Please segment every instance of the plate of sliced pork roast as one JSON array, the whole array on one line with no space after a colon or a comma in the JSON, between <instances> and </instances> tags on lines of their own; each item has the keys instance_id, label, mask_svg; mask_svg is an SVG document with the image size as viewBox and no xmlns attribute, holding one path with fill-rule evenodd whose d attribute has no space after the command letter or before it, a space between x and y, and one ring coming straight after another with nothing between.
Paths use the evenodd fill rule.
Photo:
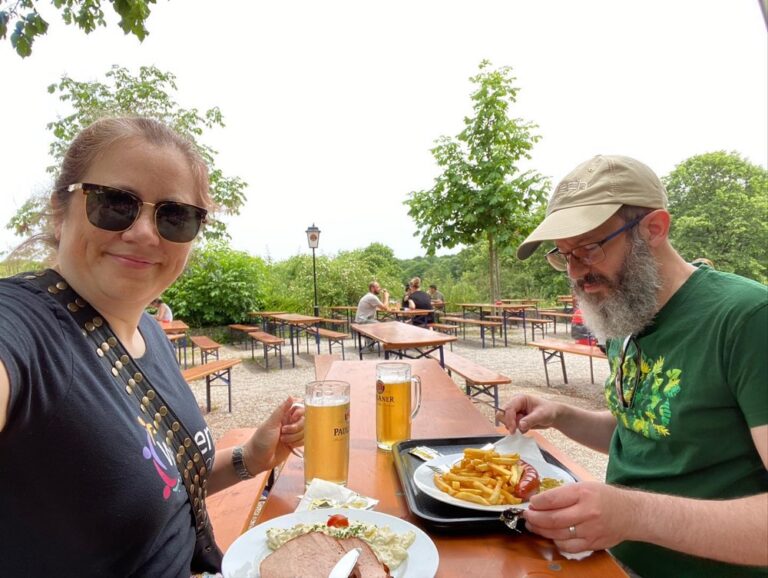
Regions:
<instances>
[{"instance_id":1,"label":"plate of sliced pork roast","mask_svg":"<svg viewBox=\"0 0 768 578\"><path fill-rule=\"evenodd\" d=\"M350 577L359 578L432 578L437 571L439 560L437 549L431 539L419 528L399 518L374 511L349 509L318 509L288 514L262 523L243 534L230 547L224 556L222 572L225 578L327 578L337 561L350 549L360 548L362 552Z\"/></svg>"}]
</instances>

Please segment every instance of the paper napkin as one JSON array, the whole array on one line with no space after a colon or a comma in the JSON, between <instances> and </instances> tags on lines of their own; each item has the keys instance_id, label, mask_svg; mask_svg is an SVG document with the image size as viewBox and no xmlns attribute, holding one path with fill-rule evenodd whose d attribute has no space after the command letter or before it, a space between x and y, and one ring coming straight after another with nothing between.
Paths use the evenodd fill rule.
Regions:
<instances>
[{"instance_id":1,"label":"paper napkin","mask_svg":"<svg viewBox=\"0 0 768 578\"><path fill-rule=\"evenodd\" d=\"M378 500L364 496L345 487L319 478L314 478L299 502L296 512L327 508L373 509L378 504Z\"/></svg>"}]
</instances>

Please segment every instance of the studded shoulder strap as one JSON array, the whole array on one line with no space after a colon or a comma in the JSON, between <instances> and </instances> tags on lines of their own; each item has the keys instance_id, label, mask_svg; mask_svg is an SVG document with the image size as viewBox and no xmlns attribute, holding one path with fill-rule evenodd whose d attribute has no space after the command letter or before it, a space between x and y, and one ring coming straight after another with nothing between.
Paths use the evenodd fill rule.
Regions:
<instances>
[{"instance_id":1,"label":"studded shoulder strap","mask_svg":"<svg viewBox=\"0 0 768 578\"><path fill-rule=\"evenodd\" d=\"M82 331L83 336L92 344L94 354L113 377L117 386L127 395L136 400L142 413L147 417L147 422L159 432L165 432L166 443L175 451L175 461L191 504L197 531L202 530L209 521L205 504L209 473L200 449L187 429L144 374L116 336L105 319L72 289L62 276L51 268L38 272L21 274L17 276L42 288L68 310Z\"/></svg>"}]
</instances>

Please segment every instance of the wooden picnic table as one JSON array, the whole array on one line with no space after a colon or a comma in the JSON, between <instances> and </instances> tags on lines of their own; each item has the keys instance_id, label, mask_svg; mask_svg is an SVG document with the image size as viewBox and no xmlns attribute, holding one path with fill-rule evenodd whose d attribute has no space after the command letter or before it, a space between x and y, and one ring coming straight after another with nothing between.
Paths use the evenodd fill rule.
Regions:
<instances>
[{"instance_id":1,"label":"wooden picnic table","mask_svg":"<svg viewBox=\"0 0 768 578\"><path fill-rule=\"evenodd\" d=\"M440 364L444 366L443 346L447 343L457 340L457 337L439 332L425 329L397 321L392 322L356 324L352 324L352 330L358 334L358 342L359 358L363 360L363 336L379 343L384 350L385 359L389 359L390 353L395 352L400 358L412 356L407 354L408 349L416 352L415 358L421 358L434 351L438 351L440 358Z\"/></svg>"},{"instance_id":2,"label":"wooden picnic table","mask_svg":"<svg viewBox=\"0 0 768 578\"><path fill-rule=\"evenodd\" d=\"M392 453L377 449L375 437L375 373L376 361L334 361L324 378L345 381L351 383L351 432L348 488L380 500L374 510L400 518L421 527L436 545L440 557L436 578L550 576L581 578L599 576L604 578L627 577L615 562L604 550L580 561L568 560L561 555L552 541L529 533L515 534L499 525L498 530L481 533L456 531L446 533L432 530L409 510L394 464ZM481 414L433 359L406 360L426 386L422 388L423 401L420 412L413 422L412 432L413 438L459 437L499 435L499 431ZM294 511L298 503L297 496L304 493L303 461L291 454L274 484L257 520L258 524ZM531 432L534 439L580 479L594 479L587 471L537 433Z\"/></svg>"},{"instance_id":3,"label":"wooden picnic table","mask_svg":"<svg viewBox=\"0 0 768 578\"><path fill-rule=\"evenodd\" d=\"M294 335L296 336L296 346L300 346L299 338L302 331L311 326L318 326L322 319L321 317L302 315L303 314L284 313L282 314L275 314L271 315L271 319L284 326L288 325L291 346L292 360L292 366L295 367ZM317 353L320 354L320 337L316 334Z\"/></svg>"},{"instance_id":4,"label":"wooden picnic table","mask_svg":"<svg viewBox=\"0 0 768 578\"><path fill-rule=\"evenodd\" d=\"M357 311L357 306L347 305L349 306L329 306L327 309L331 312L331 316L334 313L339 313L343 314L347 322L347 326L351 325L353 321Z\"/></svg>"},{"instance_id":5,"label":"wooden picnic table","mask_svg":"<svg viewBox=\"0 0 768 578\"><path fill-rule=\"evenodd\" d=\"M248 316L253 318L256 320L260 320L262 329L264 332L269 331L269 326L268 328L269 320L275 315L283 314L288 313L285 311L251 311L253 312L248 312Z\"/></svg>"},{"instance_id":6,"label":"wooden picnic table","mask_svg":"<svg viewBox=\"0 0 768 578\"><path fill-rule=\"evenodd\" d=\"M415 317L428 315L434 313L434 310L418 309L390 309L386 311L382 310L377 310L377 318L384 319L390 318L398 320L410 320Z\"/></svg>"},{"instance_id":7,"label":"wooden picnic table","mask_svg":"<svg viewBox=\"0 0 768 578\"><path fill-rule=\"evenodd\" d=\"M189 327L184 321L180 320L174 320L169 322L165 321L160 321L158 322L164 331L167 335L174 334L184 333L188 331Z\"/></svg>"},{"instance_id":8,"label":"wooden picnic table","mask_svg":"<svg viewBox=\"0 0 768 578\"><path fill-rule=\"evenodd\" d=\"M565 330L568 331L568 324L572 319L574 315L573 313L568 313L560 311L549 311L541 310L538 314L542 317L550 317L553 319L554 329L554 333L558 332L557 331L557 323L558 319L562 320L565 326Z\"/></svg>"}]
</instances>

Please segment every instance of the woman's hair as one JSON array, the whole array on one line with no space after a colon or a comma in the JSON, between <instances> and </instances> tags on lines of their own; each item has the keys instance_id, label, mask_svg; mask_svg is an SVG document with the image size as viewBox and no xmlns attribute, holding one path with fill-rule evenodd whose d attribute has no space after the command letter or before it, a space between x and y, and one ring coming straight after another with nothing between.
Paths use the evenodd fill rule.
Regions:
<instances>
[{"instance_id":1,"label":"woman's hair","mask_svg":"<svg viewBox=\"0 0 768 578\"><path fill-rule=\"evenodd\" d=\"M420 289L421 281L420 277L415 277L411 279L410 284L413 289L418 290Z\"/></svg>"},{"instance_id":2,"label":"woman's hair","mask_svg":"<svg viewBox=\"0 0 768 578\"><path fill-rule=\"evenodd\" d=\"M54 184L49 210L44 216L46 230L25 242L17 250L36 242L41 241L55 249L58 245L53 232L54 226L62 219L68 208L74 193L66 190L69 185L80 182L100 154L116 143L134 138L140 139L150 144L160 147L172 147L179 151L186 159L196 185L196 193L204 208L211 210L215 205L209 193L208 169L205 161L192 141L180 135L164 124L154 119L142 117L117 117L99 119L81 131L70 145L65 154L57 177Z\"/></svg>"}]
</instances>

